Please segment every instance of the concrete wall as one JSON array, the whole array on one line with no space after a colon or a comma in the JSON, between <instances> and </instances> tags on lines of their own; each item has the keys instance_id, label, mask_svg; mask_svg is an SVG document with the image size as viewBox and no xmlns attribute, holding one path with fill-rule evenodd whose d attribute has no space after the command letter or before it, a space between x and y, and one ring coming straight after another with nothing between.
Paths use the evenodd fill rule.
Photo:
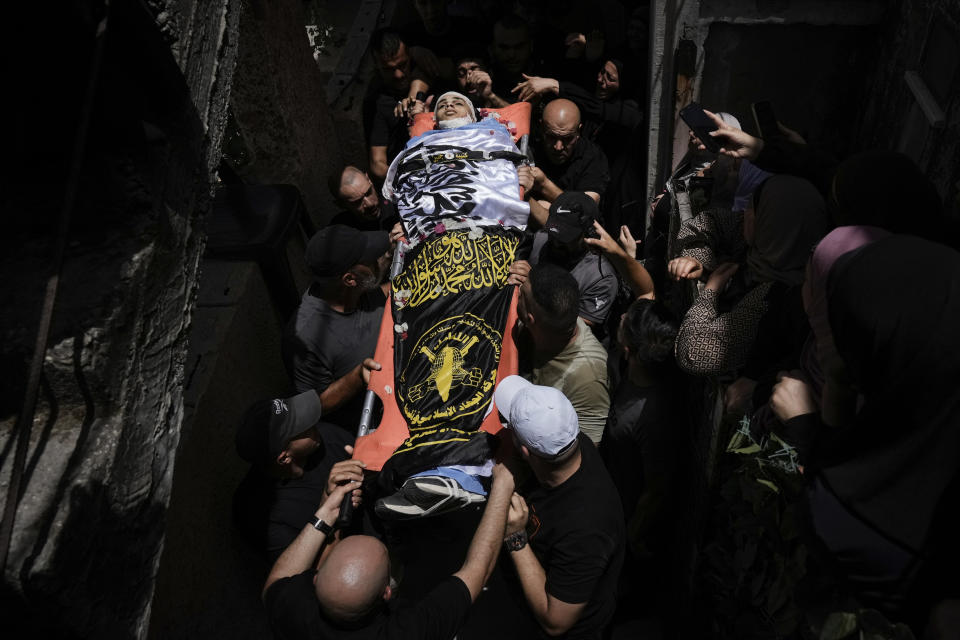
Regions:
<instances>
[{"instance_id":1,"label":"concrete wall","mask_svg":"<svg viewBox=\"0 0 960 640\"><path fill-rule=\"evenodd\" d=\"M234 433L251 400L285 395L289 385L280 357L281 325L271 303L267 288L255 263L204 260L190 340L185 385L184 434L180 444L167 523L165 543L156 582L149 636L160 640L231 637L270 637L259 594L269 569L264 558L242 539L233 523L231 509L233 493L249 467L234 451Z\"/></svg>"},{"instance_id":2,"label":"concrete wall","mask_svg":"<svg viewBox=\"0 0 960 640\"><path fill-rule=\"evenodd\" d=\"M39 309L56 244L55 230L66 200L72 219L44 366L44 381L33 427L0 602L5 637L142 637L147 627L183 410L182 387L188 332L203 242L197 225L209 201L235 59L238 5L232 0L196 3L185 0L153 0L147 3L69 2L52 14L38 5L16 21L24 48L16 60L16 99L7 103L13 109L2 189L8 222L0 274L0 347L5 391L0 426L0 495L9 489L15 438L11 430L23 399L24 382L38 324ZM73 143L80 126L84 91L91 75L96 78L96 93L75 198L67 198ZM105 28L103 63L94 68L95 33Z\"/></svg>"},{"instance_id":3,"label":"concrete wall","mask_svg":"<svg viewBox=\"0 0 960 640\"><path fill-rule=\"evenodd\" d=\"M935 183L943 196L952 204L960 191L960 163L957 158L960 147L960 29L960 4L953 0L906 0L898 4L897 10L884 25L880 45L875 53L877 64L868 86L868 97L863 105L858 140L860 147L901 150L911 156ZM912 70L926 77L945 118L944 126L937 128L931 126L904 78L905 72Z\"/></svg>"},{"instance_id":4,"label":"concrete wall","mask_svg":"<svg viewBox=\"0 0 960 640\"><path fill-rule=\"evenodd\" d=\"M342 159L341 147L327 104L324 79L313 58L305 30L306 20L302 2L273 2L266 0L243 0L245 9L240 26L239 56L230 106L249 153L249 161L238 170L242 178L252 184L291 184L298 187L310 215L317 225L324 223L336 213L335 206L326 186L327 177Z\"/></svg>"}]
</instances>

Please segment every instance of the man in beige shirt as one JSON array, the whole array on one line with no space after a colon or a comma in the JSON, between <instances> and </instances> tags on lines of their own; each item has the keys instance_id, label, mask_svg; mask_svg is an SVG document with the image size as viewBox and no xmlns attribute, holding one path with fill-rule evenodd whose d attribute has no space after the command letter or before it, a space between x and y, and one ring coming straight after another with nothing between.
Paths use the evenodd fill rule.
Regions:
<instances>
[{"instance_id":1,"label":"man in beige shirt","mask_svg":"<svg viewBox=\"0 0 960 640\"><path fill-rule=\"evenodd\" d=\"M523 332L531 348L531 368L527 376L534 384L553 387L559 390L569 399L577 414L581 431L596 444L600 443L610 406L606 364L607 353L586 324L578 317L580 293L576 280L569 272L555 265L544 263L532 267L527 278L520 287L518 313Z\"/></svg>"}]
</instances>

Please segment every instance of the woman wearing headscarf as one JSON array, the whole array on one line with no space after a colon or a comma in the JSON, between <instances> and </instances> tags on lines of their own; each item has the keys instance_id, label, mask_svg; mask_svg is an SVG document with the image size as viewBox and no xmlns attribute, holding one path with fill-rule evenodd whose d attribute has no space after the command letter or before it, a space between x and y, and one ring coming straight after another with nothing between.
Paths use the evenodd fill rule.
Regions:
<instances>
[{"instance_id":1,"label":"woman wearing headscarf","mask_svg":"<svg viewBox=\"0 0 960 640\"><path fill-rule=\"evenodd\" d=\"M631 79L623 62L617 58L606 58L597 72L595 88L591 92L573 82L549 78L528 76L512 90L519 100L532 100L557 97L572 100L581 111L582 125L581 135L596 143L604 152L609 162L611 181L601 204L604 226L613 237L619 234L621 225L628 225L635 237L643 237L646 203L639 178L646 148L645 140L641 140L643 116L638 105L631 97Z\"/></svg>"},{"instance_id":2,"label":"woman wearing headscarf","mask_svg":"<svg viewBox=\"0 0 960 640\"><path fill-rule=\"evenodd\" d=\"M866 245L891 235L888 231L872 226L844 226L833 230L819 242L807 265L805 281L802 288L803 305L810 332L799 353L777 369L791 370L791 374L809 386L808 396L819 412L820 400L824 392L824 377L820 362L835 363L837 358L829 323L826 290L827 279L831 268L841 257ZM784 422L778 420L769 401L775 378L771 375L750 391L756 408L750 423L762 431L774 431L784 440L797 448L802 463L805 463L819 431L819 421L803 416ZM832 387L825 390L829 401L836 390Z\"/></svg>"},{"instance_id":3,"label":"woman wearing headscarf","mask_svg":"<svg viewBox=\"0 0 960 640\"><path fill-rule=\"evenodd\" d=\"M830 269L828 279L811 285L811 295L825 294L831 343L821 363L825 378L821 413L823 426L807 460L808 495L812 528L863 602L911 623L919 633L933 603L960 595L958 584L960 525L955 513L960 495L960 335L955 328L960 311L960 253L914 236L892 235L841 256ZM779 418L817 417L804 384L786 377L775 389L772 404Z\"/></svg>"},{"instance_id":4,"label":"woman wearing headscarf","mask_svg":"<svg viewBox=\"0 0 960 640\"><path fill-rule=\"evenodd\" d=\"M744 269L737 262L721 264L711 274L703 290L688 311L681 325L677 343L676 354L679 365L690 374L707 375L736 371L747 364L762 321L765 317L775 320L767 323L775 333L774 339L768 341L774 350L756 355L754 366L758 368L771 364L796 347L794 341L803 339L784 326L784 318L792 325L800 325L793 316L802 315L800 293L806 262L811 250L828 229L825 204L814 187L807 181L791 176L773 176L754 194L753 205L744 213L743 234L747 249ZM732 278L739 268L741 273Z\"/></svg>"}]
</instances>

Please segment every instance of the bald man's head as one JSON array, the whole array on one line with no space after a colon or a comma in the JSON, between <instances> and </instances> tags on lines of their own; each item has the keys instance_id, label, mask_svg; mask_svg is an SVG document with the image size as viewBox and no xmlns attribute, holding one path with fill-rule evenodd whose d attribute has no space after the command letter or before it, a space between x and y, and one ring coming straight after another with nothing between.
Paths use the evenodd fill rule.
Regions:
<instances>
[{"instance_id":1,"label":"bald man's head","mask_svg":"<svg viewBox=\"0 0 960 640\"><path fill-rule=\"evenodd\" d=\"M339 173L332 176L329 183L330 191L337 201L351 213L360 218L367 220L375 220L379 218L380 212L380 200L375 188L367 173L354 166L347 165Z\"/></svg>"},{"instance_id":2,"label":"bald man's head","mask_svg":"<svg viewBox=\"0 0 960 640\"><path fill-rule=\"evenodd\" d=\"M572 101L565 99L555 99L545 106L542 117L542 129L544 149L549 161L554 164L564 164L569 160L579 139L581 122L579 109Z\"/></svg>"},{"instance_id":3,"label":"bald man's head","mask_svg":"<svg viewBox=\"0 0 960 640\"><path fill-rule=\"evenodd\" d=\"M382 601L390 598L389 579L389 559L386 547L378 540L370 536L358 535L345 538L334 547L319 568L315 578L315 592L321 608L328 617L336 621L349 622L361 619L376 609Z\"/></svg>"}]
</instances>

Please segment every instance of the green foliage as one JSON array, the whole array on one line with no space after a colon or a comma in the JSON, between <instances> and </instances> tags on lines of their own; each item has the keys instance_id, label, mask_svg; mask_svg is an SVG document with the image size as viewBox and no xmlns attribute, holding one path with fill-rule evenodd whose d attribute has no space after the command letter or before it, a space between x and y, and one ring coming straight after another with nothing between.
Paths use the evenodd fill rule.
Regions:
<instances>
[{"instance_id":1,"label":"green foliage","mask_svg":"<svg viewBox=\"0 0 960 640\"><path fill-rule=\"evenodd\" d=\"M803 620L803 613L793 598L796 586L806 573L807 549L799 540L796 509L802 486L795 450L771 433L758 438L751 433L748 418L744 418L733 432L719 467L719 499L713 508L710 538L702 553L699 581L713 610L713 631L718 638L795 638Z\"/></svg>"},{"instance_id":2,"label":"green foliage","mask_svg":"<svg viewBox=\"0 0 960 640\"><path fill-rule=\"evenodd\" d=\"M891 623L877 611L861 608L842 595L830 575L822 575L819 567L808 559L808 551L799 529L803 481L795 449L773 434L756 435L751 431L748 417L726 425L724 432L733 432L717 468L718 488L697 570L698 599L704 616L710 618L710 637L743 640L799 639L806 640L913 640L913 635L905 625Z\"/></svg>"}]
</instances>

